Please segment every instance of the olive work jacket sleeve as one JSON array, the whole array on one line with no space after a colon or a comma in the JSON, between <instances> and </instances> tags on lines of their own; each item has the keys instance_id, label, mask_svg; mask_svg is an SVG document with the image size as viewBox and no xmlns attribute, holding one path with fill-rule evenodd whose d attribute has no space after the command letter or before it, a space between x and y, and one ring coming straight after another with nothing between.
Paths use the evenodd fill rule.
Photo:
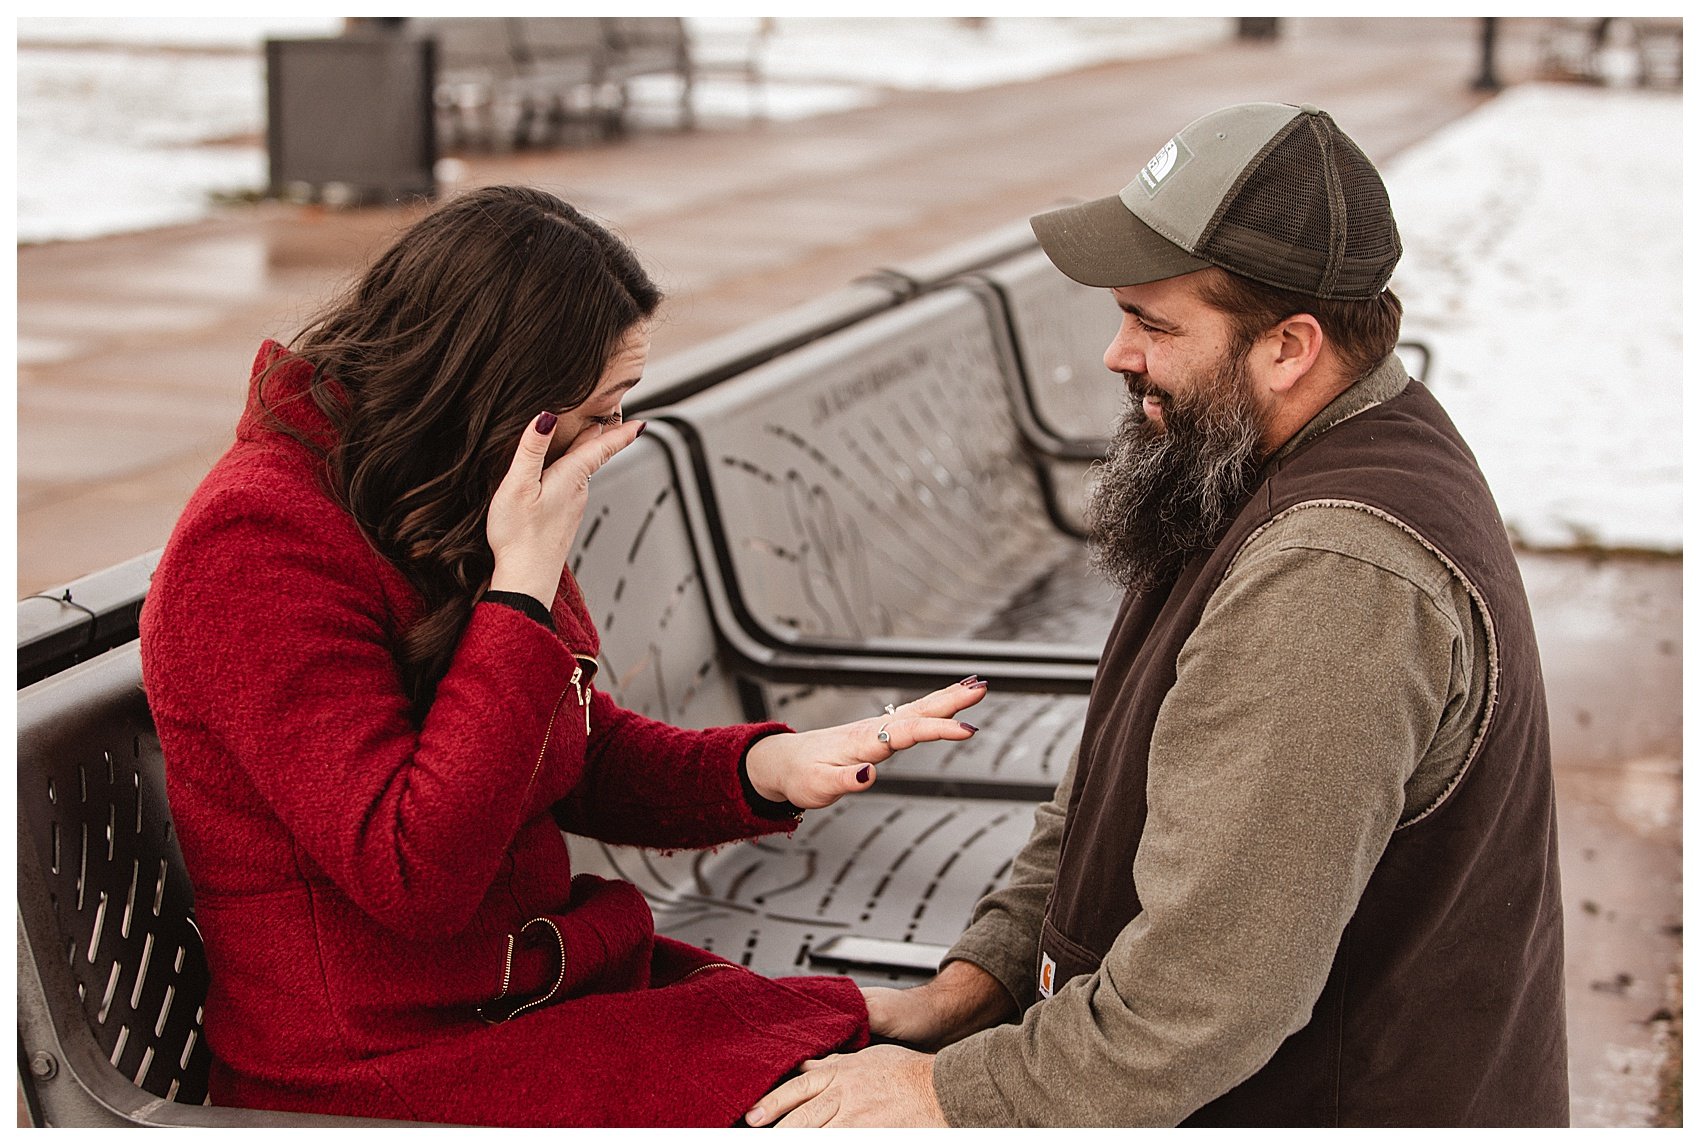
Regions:
<instances>
[{"instance_id":1,"label":"olive work jacket sleeve","mask_svg":"<svg viewBox=\"0 0 1700 1145\"><path fill-rule=\"evenodd\" d=\"M1290 1034L1304 1026L1325 982L1342 932L1395 827L1433 803L1460 771L1485 712L1488 636L1466 590L1441 560L1396 525L1356 508L1321 506L1294 511L1263 532L1237 559L1179 656L1177 681L1161 707L1150 750L1147 823L1132 871L1103 875L1136 879L1143 910L1123 929L1098 970L1026 1009L1019 1021L979 1032L941 1050L935 1059L934 1090L952 1125L1173 1125L1261 1068ZM948 957L981 965L1025 1004L1033 1000L1037 940L1057 859L1073 765L1055 800L1041 806L1008 886L986 897Z\"/></svg>"}]
</instances>

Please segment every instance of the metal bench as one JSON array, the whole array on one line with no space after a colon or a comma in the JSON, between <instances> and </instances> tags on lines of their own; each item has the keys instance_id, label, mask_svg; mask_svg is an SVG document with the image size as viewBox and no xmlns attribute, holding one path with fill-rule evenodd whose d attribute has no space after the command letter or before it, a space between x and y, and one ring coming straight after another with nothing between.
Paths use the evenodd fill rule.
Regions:
<instances>
[{"instance_id":1,"label":"metal bench","mask_svg":"<svg viewBox=\"0 0 1700 1145\"><path fill-rule=\"evenodd\" d=\"M20 1041L25 1095L35 1124L334 1125L362 1122L204 1107L207 1057L198 1022L206 981L190 888L170 828L159 745L140 685L138 644L131 641L19 692ZM718 951L763 973L846 972L863 981L919 981L964 923L978 896L999 881L1029 828L1032 804L1020 800L877 794L810 816L796 837L667 856L569 838L577 869L630 878L650 896L661 931ZM725 592L695 560L701 518L687 503L673 465L685 446L660 425L599 473L572 561L604 637L600 682L620 703L688 727L737 722L764 713L762 694L748 675L774 659L751 644L740 654L716 627L727 613ZM898 950L907 968L890 969L888 959L818 962L812 951L827 938L844 934L882 940ZM809 662L793 654L788 670L856 680L879 669L860 662ZM909 672L913 687L949 682L963 667L936 660L892 666ZM930 745L909 754L949 756L957 745Z\"/></svg>"},{"instance_id":2,"label":"metal bench","mask_svg":"<svg viewBox=\"0 0 1700 1145\"><path fill-rule=\"evenodd\" d=\"M28 685L99 653L135 639L140 608L162 551L157 549L49 591L33 594L18 602L18 686Z\"/></svg>"},{"instance_id":3,"label":"metal bench","mask_svg":"<svg viewBox=\"0 0 1700 1145\"><path fill-rule=\"evenodd\" d=\"M431 40L436 44L438 130L445 146L464 144L501 148L554 141L571 124L585 125L600 139L625 130L633 81L648 75L672 75L680 82L679 113L683 126L694 126L693 86L695 74L688 35L681 17L407 17L401 33L410 38Z\"/></svg>"},{"instance_id":4,"label":"metal bench","mask_svg":"<svg viewBox=\"0 0 1700 1145\"><path fill-rule=\"evenodd\" d=\"M488 147L511 144L528 112L528 97L508 18L408 17L402 31L407 38L429 40L435 44L436 82L434 95L437 133L444 148L468 144Z\"/></svg>"},{"instance_id":5,"label":"metal bench","mask_svg":"<svg viewBox=\"0 0 1700 1145\"><path fill-rule=\"evenodd\" d=\"M679 85L678 104L680 125L689 130L696 124L693 97L695 74L689 37L683 17L601 17L603 35L608 51L608 77L618 93L611 126L616 133L625 129L625 118L631 105L631 81L650 75L675 76Z\"/></svg>"},{"instance_id":6,"label":"metal bench","mask_svg":"<svg viewBox=\"0 0 1700 1145\"><path fill-rule=\"evenodd\" d=\"M175 841L165 798L162 755L141 688L137 646L131 642L21 690L18 702L18 1022L22 1091L33 1124L90 1127L127 1125L320 1126L369 1123L350 1119L205 1108L208 1054L200 1029L207 970L192 912L192 894Z\"/></svg>"},{"instance_id":7,"label":"metal bench","mask_svg":"<svg viewBox=\"0 0 1700 1145\"><path fill-rule=\"evenodd\" d=\"M558 139L566 128L576 125L587 129L593 138L605 138L614 133L619 107L610 71L610 52L603 21L595 18L533 18L508 18L507 23L523 96L524 112L515 132L516 143L545 143Z\"/></svg>"},{"instance_id":8,"label":"metal bench","mask_svg":"<svg viewBox=\"0 0 1700 1145\"><path fill-rule=\"evenodd\" d=\"M598 474L593 486L596 503L587 515L571 562L603 639L601 684L621 705L684 726L698 727L770 718L806 728L861 718L975 672L990 675L996 685L967 718L986 727L986 734L957 743L919 745L882 768L881 790L942 797L1048 799L1062 775L1078 734L1091 664L1019 659L1020 646L969 659L939 651L874 650L766 644L747 630L719 563L697 559L716 543L689 466L692 458L683 439L665 421L656 420L651 431Z\"/></svg>"}]
</instances>

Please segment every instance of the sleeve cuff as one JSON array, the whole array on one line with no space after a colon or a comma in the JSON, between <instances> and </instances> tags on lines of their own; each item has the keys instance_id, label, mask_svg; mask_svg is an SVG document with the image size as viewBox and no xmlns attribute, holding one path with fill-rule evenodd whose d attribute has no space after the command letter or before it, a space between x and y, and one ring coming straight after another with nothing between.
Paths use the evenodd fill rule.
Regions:
<instances>
[{"instance_id":1,"label":"sleeve cuff","mask_svg":"<svg viewBox=\"0 0 1700 1145\"><path fill-rule=\"evenodd\" d=\"M535 597L524 593L497 590L487 592L482 596L483 601L500 605L517 610L551 630L555 631L555 625L549 609Z\"/></svg>"},{"instance_id":2,"label":"sleeve cuff","mask_svg":"<svg viewBox=\"0 0 1700 1145\"><path fill-rule=\"evenodd\" d=\"M1020 934L1012 930L1002 933L991 932L992 928L981 925L967 930L949 950L940 965L955 961L965 961L977 966L998 981L1022 1010L1033 1002L1035 995L1035 979L1034 958L1027 950Z\"/></svg>"},{"instance_id":3,"label":"sleeve cuff","mask_svg":"<svg viewBox=\"0 0 1700 1145\"><path fill-rule=\"evenodd\" d=\"M739 757L738 768L738 777L745 801L757 816L774 821L799 820L805 812L788 801L771 801L760 795L754 787L747 774L747 762L749 751L756 743L770 735L781 734L786 729L776 728L764 732L751 739Z\"/></svg>"}]
</instances>

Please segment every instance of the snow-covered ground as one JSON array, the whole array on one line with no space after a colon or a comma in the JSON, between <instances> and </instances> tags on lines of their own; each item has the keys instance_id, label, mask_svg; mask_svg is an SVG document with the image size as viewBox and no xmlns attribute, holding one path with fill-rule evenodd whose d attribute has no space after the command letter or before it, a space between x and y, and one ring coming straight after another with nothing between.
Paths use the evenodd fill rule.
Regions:
<instances>
[{"instance_id":1,"label":"snow-covered ground","mask_svg":"<svg viewBox=\"0 0 1700 1145\"><path fill-rule=\"evenodd\" d=\"M278 18L36 17L18 19L18 239L27 242L83 238L191 221L213 210L213 196L252 193L266 184L263 42L267 38L336 35L343 23L336 17L307 16ZM693 99L704 121L793 120L874 103L888 90L958 90L1028 79L1110 60L1140 58L1227 38L1233 21L1218 17L1116 18L998 17L975 23L948 17L906 19L689 17L693 48L704 70ZM672 122L677 104L675 81L656 75L633 83L634 119ZM753 86L733 69L753 56L764 79Z\"/></svg>"},{"instance_id":2,"label":"snow-covered ground","mask_svg":"<svg viewBox=\"0 0 1700 1145\"><path fill-rule=\"evenodd\" d=\"M1407 252L1393 282L1407 306L1407 334L1430 342L1436 356L1429 379L1476 451L1515 535L1532 546L1594 545L1680 551L1682 542L1682 131L1680 95L1593 87L1533 85L1514 88L1389 164L1386 173ZM264 183L264 98L259 46L266 36L335 34L336 18L188 20L35 18L18 20L18 236L21 241L84 237L191 220L209 210L208 192L250 190ZM976 27L947 18L909 18L900 37L882 20L779 18L763 33L755 18L693 18L693 32L705 59L736 60L756 50L768 81L754 92L727 76L706 79L698 91L705 116L799 118L878 100L888 88L960 89L1185 47L1230 34L1226 19L993 18ZM639 94L659 117L672 103L663 85Z\"/></svg>"},{"instance_id":3,"label":"snow-covered ground","mask_svg":"<svg viewBox=\"0 0 1700 1145\"><path fill-rule=\"evenodd\" d=\"M1385 172L1406 252L1391 284L1407 306L1406 332L1433 345L1433 386L1476 453L1516 537L1533 546L1589 545L1679 551L1682 546L1683 295L1682 102L1680 95L1574 86L1531 85L1514 88L1400 157Z\"/></svg>"}]
</instances>

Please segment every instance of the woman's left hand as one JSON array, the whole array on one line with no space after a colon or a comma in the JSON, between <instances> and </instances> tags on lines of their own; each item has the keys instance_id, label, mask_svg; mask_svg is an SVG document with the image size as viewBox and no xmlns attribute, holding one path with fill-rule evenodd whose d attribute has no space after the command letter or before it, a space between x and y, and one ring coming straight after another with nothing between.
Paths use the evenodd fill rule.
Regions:
<instances>
[{"instance_id":1,"label":"woman's left hand","mask_svg":"<svg viewBox=\"0 0 1700 1145\"><path fill-rule=\"evenodd\" d=\"M875 780L875 768L900 751L922 742L969 739L978 729L953 717L986 695L986 682L972 677L895 708L895 712L813 731L768 736L752 746L746 759L747 773L758 794L767 799L809 809L828 806L847 793L868 789Z\"/></svg>"}]
</instances>

